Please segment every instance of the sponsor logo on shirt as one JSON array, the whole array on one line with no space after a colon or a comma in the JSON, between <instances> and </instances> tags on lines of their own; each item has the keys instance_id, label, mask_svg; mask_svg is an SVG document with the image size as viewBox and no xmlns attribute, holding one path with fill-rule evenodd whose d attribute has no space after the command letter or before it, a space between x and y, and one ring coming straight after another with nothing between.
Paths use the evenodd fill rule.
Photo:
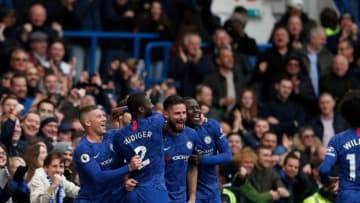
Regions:
<instances>
[{"instance_id":1,"label":"sponsor logo on shirt","mask_svg":"<svg viewBox=\"0 0 360 203\"><path fill-rule=\"evenodd\" d=\"M178 156L174 156L173 155L172 160L176 161L177 160L188 160L189 156L190 155L176 155Z\"/></svg>"},{"instance_id":2,"label":"sponsor logo on shirt","mask_svg":"<svg viewBox=\"0 0 360 203\"><path fill-rule=\"evenodd\" d=\"M113 162L113 158L110 158L104 161L99 163L101 166L105 166L112 163Z\"/></svg>"},{"instance_id":3,"label":"sponsor logo on shirt","mask_svg":"<svg viewBox=\"0 0 360 203\"><path fill-rule=\"evenodd\" d=\"M212 155L214 150L215 149L210 148L212 149L200 150L202 149L197 149L197 152L203 155L205 154L210 155Z\"/></svg>"}]
</instances>

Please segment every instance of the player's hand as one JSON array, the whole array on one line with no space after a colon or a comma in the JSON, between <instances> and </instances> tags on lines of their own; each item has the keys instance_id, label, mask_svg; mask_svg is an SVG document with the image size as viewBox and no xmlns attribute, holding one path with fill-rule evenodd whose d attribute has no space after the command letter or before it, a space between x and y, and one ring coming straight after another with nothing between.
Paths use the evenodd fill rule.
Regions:
<instances>
[{"instance_id":1,"label":"player's hand","mask_svg":"<svg viewBox=\"0 0 360 203\"><path fill-rule=\"evenodd\" d=\"M142 163L140 156L136 155L132 157L131 161L128 165L130 171L136 170L141 167L141 163Z\"/></svg>"},{"instance_id":2,"label":"player's hand","mask_svg":"<svg viewBox=\"0 0 360 203\"><path fill-rule=\"evenodd\" d=\"M201 162L202 156L199 152L198 154L191 155L189 158L189 160L188 160L191 165L199 165Z\"/></svg>"},{"instance_id":3,"label":"player's hand","mask_svg":"<svg viewBox=\"0 0 360 203\"><path fill-rule=\"evenodd\" d=\"M205 123L209 120L208 119L205 115L201 113L200 117L201 123Z\"/></svg>"},{"instance_id":4,"label":"player's hand","mask_svg":"<svg viewBox=\"0 0 360 203\"><path fill-rule=\"evenodd\" d=\"M114 123L121 122L120 118L122 117L126 110L126 107L124 106L120 106L122 107L117 107L112 110L111 113L111 121Z\"/></svg>"},{"instance_id":5,"label":"player's hand","mask_svg":"<svg viewBox=\"0 0 360 203\"><path fill-rule=\"evenodd\" d=\"M130 192L134 190L134 189L138 183L139 182L134 179L131 178L125 181L125 187L126 191Z\"/></svg>"},{"instance_id":6,"label":"player's hand","mask_svg":"<svg viewBox=\"0 0 360 203\"><path fill-rule=\"evenodd\" d=\"M331 182L332 182L330 186L330 190L332 194L337 194L339 187L339 181L338 177L336 178L331 178Z\"/></svg>"},{"instance_id":7,"label":"player's hand","mask_svg":"<svg viewBox=\"0 0 360 203\"><path fill-rule=\"evenodd\" d=\"M205 115L209 112L210 108L209 107L205 105L201 105L200 110L201 113Z\"/></svg>"}]
</instances>

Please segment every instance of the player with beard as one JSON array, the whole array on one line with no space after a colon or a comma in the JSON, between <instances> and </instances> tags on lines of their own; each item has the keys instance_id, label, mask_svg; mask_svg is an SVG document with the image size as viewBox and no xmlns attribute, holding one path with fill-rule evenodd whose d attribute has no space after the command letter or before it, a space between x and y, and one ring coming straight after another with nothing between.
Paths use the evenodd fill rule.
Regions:
<instances>
[{"instance_id":1,"label":"player with beard","mask_svg":"<svg viewBox=\"0 0 360 203\"><path fill-rule=\"evenodd\" d=\"M216 171L216 165L230 162L232 157L230 149L227 142L226 136L223 132L219 124L216 120L210 119L206 122L201 119L200 107L196 100L192 98L185 98L185 102L187 111L187 120L186 124L190 127L194 128L198 135L199 142L196 147L198 163L198 174L196 198L196 203L221 203L220 187Z\"/></svg>"},{"instance_id":2,"label":"player with beard","mask_svg":"<svg viewBox=\"0 0 360 203\"><path fill-rule=\"evenodd\" d=\"M80 120L85 130L84 135L79 142L74 152L74 158L79 176L80 180L80 190L75 202L79 203L92 202L96 203L99 202L111 202L112 200L113 181L120 181L122 177L131 171L136 170L141 164L140 157L134 155L128 165L115 169L114 168L116 161L116 155L112 148L112 143L113 139L112 134L106 134L106 119L105 112L101 110L96 106L88 106L80 110Z\"/></svg>"},{"instance_id":3,"label":"player with beard","mask_svg":"<svg viewBox=\"0 0 360 203\"><path fill-rule=\"evenodd\" d=\"M166 129L164 131L164 142L165 164L165 174L166 186L168 190L171 203L185 203L188 198L188 202L195 202L197 171L197 166L189 166L188 162L189 156L195 153L194 148L198 141L196 132L191 128L185 126L186 120L186 107L183 98L178 96L170 96L164 100L163 106L165 111L164 115L167 121ZM187 196L187 183L186 179L188 176L189 192L188 190L189 198Z\"/></svg>"},{"instance_id":4,"label":"player with beard","mask_svg":"<svg viewBox=\"0 0 360 203\"><path fill-rule=\"evenodd\" d=\"M165 180L164 176L165 172L165 165L163 147L163 128L165 121L164 117L161 115L156 113L152 113L153 104L151 102L149 97L144 93L137 93L130 95L127 101L128 110L132 117L132 123L117 131L116 130L114 143L115 151L123 155L128 163L133 155L139 155L142 162L139 170L133 171L129 177L137 181L137 185L132 191L127 193L124 202L139 203L165 203L169 202L169 199L165 184Z\"/></svg>"},{"instance_id":5,"label":"player with beard","mask_svg":"<svg viewBox=\"0 0 360 203\"><path fill-rule=\"evenodd\" d=\"M326 155L319 169L319 172L322 182L326 184L337 180L335 179L331 180L329 176L332 169L337 162L340 170L339 175L339 188L336 202L360 202L360 200L358 196L360 188L360 116L360 90L350 90L344 96L340 104L340 111L342 115L350 125L352 127L332 137L329 142Z\"/></svg>"}]
</instances>

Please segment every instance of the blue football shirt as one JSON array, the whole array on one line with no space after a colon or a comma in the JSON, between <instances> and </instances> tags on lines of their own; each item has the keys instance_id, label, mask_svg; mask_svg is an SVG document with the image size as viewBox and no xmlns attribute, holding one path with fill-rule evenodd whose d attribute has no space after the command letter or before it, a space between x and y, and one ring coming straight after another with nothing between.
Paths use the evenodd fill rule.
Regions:
<instances>
[{"instance_id":1,"label":"blue football shirt","mask_svg":"<svg viewBox=\"0 0 360 203\"><path fill-rule=\"evenodd\" d=\"M198 168L198 173L197 190L196 199L205 199L220 198L220 189L217 176L216 169L216 165L225 163L230 162L232 157L231 153L226 137L217 121L213 119L209 119L209 120L196 128L195 129L199 137L199 142L196 147L196 151L202 155L201 163Z\"/></svg>"},{"instance_id":2,"label":"blue football shirt","mask_svg":"<svg viewBox=\"0 0 360 203\"><path fill-rule=\"evenodd\" d=\"M101 143L90 143L85 136L82 137L74 151L74 159L80 180L80 190L76 201L81 202L101 202L110 198L113 190L114 182L112 181L119 181L123 182L123 176L129 172L128 166L127 165L117 169L114 169L115 160L119 159L115 153L113 147L113 133L106 133Z\"/></svg>"},{"instance_id":3,"label":"blue football shirt","mask_svg":"<svg viewBox=\"0 0 360 203\"><path fill-rule=\"evenodd\" d=\"M330 140L327 148L327 152L325 158L322 163L319 170L322 182L328 182L330 172L333 166L338 162L340 167L339 182L339 192L348 191L360 191L360 134L354 129L350 129L333 136Z\"/></svg>"},{"instance_id":4,"label":"blue football shirt","mask_svg":"<svg viewBox=\"0 0 360 203\"><path fill-rule=\"evenodd\" d=\"M133 125L128 125L116 132L114 144L117 151L121 152L128 163L135 154L139 155L142 160L142 164L139 170L134 171L131 173L131 177L138 181L137 187L141 186L162 187L165 189L165 182L164 177L165 165L163 147L163 141L162 134L164 122L165 121L162 115L156 113L147 118L137 119L137 128Z\"/></svg>"},{"instance_id":5,"label":"blue football shirt","mask_svg":"<svg viewBox=\"0 0 360 203\"><path fill-rule=\"evenodd\" d=\"M168 190L171 203L182 203L186 202L187 198L187 178L188 162L189 156L194 153L194 148L197 143L197 134L192 128L186 127L183 132L177 135L173 135L169 132L166 133L166 138L164 142L165 164L165 174L166 186Z\"/></svg>"}]
</instances>

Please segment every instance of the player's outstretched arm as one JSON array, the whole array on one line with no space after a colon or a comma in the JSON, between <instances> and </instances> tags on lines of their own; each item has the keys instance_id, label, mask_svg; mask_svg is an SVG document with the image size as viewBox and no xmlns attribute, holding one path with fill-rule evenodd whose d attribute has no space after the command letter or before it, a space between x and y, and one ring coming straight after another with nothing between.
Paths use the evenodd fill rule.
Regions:
<instances>
[{"instance_id":1,"label":"player's outstretched arm","mask_svg":"<svg viewBox=\"0 0 360 203\"><path fill-rule=\"evenodd\" d=\"M74 153L75 161L79 168L82 168L85 173L93 180L96 182L105 182L112 181L115 179L119 179L131 171L137 169L141 164L140 158L133 157L133 158L129 165L125 165L117 169L109 170L102 171L99 165L93 157L91 153L89 153L89 150L82 150L81 148L77 148Z\"/></svg>"},{"instance_id":2,"label":"player's outstretched arm","mask_svg":"<svg viewBox=\"0 0 360 203\"><path fill-rule=\"evenodd\" d=\"M212 128L212 132L210 133L215 133L215 142L216 148L215 150L219 153L215 155L206 155L202 156L201 160L201 164L210 165L221 164L226 163L231 161L232 157L231 151L227 142L227 141L226 137L218 123L212 120L208 121L211 122Z\"/></svg>"},{"instance_id":3,"label":"player's outstretched arm","mask_svg":"<svg viewBox=\"0 0 360 203\"><path fill-rule=\"evenodd\" d=\"M140 166L141 168L142 161L139 155L136 155L132 157L131 161L128 165L129 171L137 170Z\"/></svg>"}]
</instances>

